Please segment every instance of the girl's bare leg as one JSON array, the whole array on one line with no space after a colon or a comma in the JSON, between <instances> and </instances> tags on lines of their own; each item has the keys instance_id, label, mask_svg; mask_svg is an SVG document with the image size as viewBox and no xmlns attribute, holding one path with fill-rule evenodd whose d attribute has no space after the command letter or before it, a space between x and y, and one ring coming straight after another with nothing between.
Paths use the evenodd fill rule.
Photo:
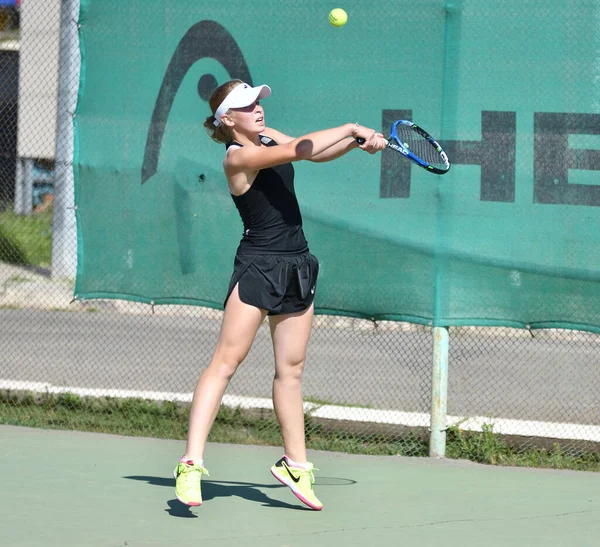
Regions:
<instances>
[{"instance_id":1,"label":"girl's bare leg","mask_svg":"<svg viewBox=\"0 0 600 547\"><path fill-rule=\"evenodd\" d=\"M190 413L187 443L184 459L200 461L203 457L204 448L211 428L219 409L225 391L231 378L248 353L250 349L258 329L266 315L266 311L244 303L240 300L237 284L227 301L217 346L208 366L201 376L195 389Z\"/></svg>"},{"instance_id":2,"label":"girl's bare leg","mask_svg":"<svg viewBox=\"0 0 600 547\"><path fill-rule=\"evenodd\" d=\"M297 313L273 316L269 317L270 326L275 358L275 375L273 383L273 402L277 419L280 424L285 454L295 462L302 463L307 462L305 443L304 417L301 381L312 324L314 309L312 305L307 309Z\"/></svg>"}]
</instances>

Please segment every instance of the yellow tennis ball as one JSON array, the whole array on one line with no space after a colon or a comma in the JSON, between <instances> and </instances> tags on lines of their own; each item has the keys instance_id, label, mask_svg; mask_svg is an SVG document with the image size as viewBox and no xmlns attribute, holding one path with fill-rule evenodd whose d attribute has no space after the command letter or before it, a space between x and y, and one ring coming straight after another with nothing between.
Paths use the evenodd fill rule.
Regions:
<instances>
[{"instance_id":1,"label":"yellow tennis ball","mask_svg":"<svg viewBox=\"0 0 600 547\"><path fill-rule=\"evenodd\" d=\"M342 27L346 24L348 17L347 13L343 9L339 8L334 8L329 14L329 21L333 26L338 27Z\"/></svg>"}]
</instances>

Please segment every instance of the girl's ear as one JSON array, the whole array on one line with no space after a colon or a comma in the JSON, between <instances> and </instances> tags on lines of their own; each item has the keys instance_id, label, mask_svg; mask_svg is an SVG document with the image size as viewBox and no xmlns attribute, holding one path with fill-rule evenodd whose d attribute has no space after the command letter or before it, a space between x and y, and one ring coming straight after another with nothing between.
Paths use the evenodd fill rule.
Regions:
<instances>
[{"instance_id":1,"label":"girl's ear","mask_svg":"<svg viewBox=\"0 0 600 547\"><path fill-rule=\"evenodd\" d=\"M221 117L221 123L229 127L233 127L234 123L233 119L228 115L227 114Z\"/></svg>"}]
</instances>

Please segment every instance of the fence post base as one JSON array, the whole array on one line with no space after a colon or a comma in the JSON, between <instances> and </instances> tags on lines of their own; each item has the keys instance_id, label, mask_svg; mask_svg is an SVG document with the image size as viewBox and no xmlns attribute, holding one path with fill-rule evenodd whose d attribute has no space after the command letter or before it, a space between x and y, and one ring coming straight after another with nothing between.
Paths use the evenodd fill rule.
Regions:
<instances>
[{"instance_id":1,"label":"fence post base","mask_svg":"<svg viewBox=\"0 0 600 547\"><path fill-rule=\"evenodd\" d=\"M430 457L435 457L440 458L445 457L446 445L446 428L447 406L448 376L448 359L449 333L447 327L433 327L433 360L432 383L432 397L430 431L430 440L429 453Z\"/></svg>"}]
</instances>

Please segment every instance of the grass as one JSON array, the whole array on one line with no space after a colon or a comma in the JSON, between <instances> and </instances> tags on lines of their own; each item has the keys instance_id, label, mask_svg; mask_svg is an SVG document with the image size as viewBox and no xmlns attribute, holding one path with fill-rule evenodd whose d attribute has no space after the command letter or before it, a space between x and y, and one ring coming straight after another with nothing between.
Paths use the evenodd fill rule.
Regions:
<instances>
[{"instance_id":1,"label":"grass","mask_svg":"<svg viewBox=\"0 0 600 547\"><path fill-rule=\"evenodd\" d=\"M51 207L42 212L28 216L15 214L12 210L8 209L0 213L0 262L21 265L29 265L41 267L49 267L51 260L51 254L52 232L51 228L52 220L52 209Z\"/></svg>"},{"instance_id":2,"label":"grass","mask_svg":"<svg viewBox=\"0 0 600 547\"><path fill-rule=\"evenodd\" d=\"M346 403L336 402L325 399L309 396L304 397L304 402L312 403L321 406L326 406L331 405L352 408L373 408L372 405L363 405Z\"/></svg>"},{"instance_id":3,"label":"grass","mask_svg":"<svg viewBox=\"0 0 600 547\"><path fill-rule=\"evenodd\" d=\"M484 424L481 433L463 431L456 427L448 428L446 457L464 459L476 462L494 465L525 467L534 467L591 471L600 471L600 452L593 452L583 453L579 451L575 454L571 454L557 443L550 449L531 447L519 451L493 432L493 424Z\"/></svg>"},{"instance_id":4,"label":"grass","mask_svg":"<svg viewBox=\"0 0 600 547\"><path fill-rule=\"evenodd\" d=\"M0 393L0 424L52 429L61 429L180 440L186 439L189 406L170 402L156 402L137 399L84 398L71 394L62 395L4 392ZM450 428L447 435L447 457L495 465L600 471L600 453L594 452L571 454L557 444L552 449L530 448L520 450L493 433L493 426L487 425L482 433L464 432L457 428ZM351 433L321 423L306 415L307 446L312 449L334 451L355 454L415 456L428 456L428 444L414 434L398 436L373 433L372 429ZM278 425L272 413L262 411L258 414L225 407L221 407L209 438L211 442L277 446L282 445Z\"/></svg>"}]
</instances>

